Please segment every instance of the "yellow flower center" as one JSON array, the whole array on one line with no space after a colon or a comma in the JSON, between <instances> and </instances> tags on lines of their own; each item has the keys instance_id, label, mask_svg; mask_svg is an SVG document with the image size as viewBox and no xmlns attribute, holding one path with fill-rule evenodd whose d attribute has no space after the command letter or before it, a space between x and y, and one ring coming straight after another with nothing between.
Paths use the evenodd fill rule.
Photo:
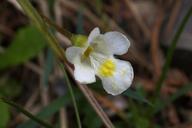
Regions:
<instances>
[{"instance_id":1,"label":"yellow flower center","mask_svg":"<svg viewBox=\"0 0 192 128\"><path fill-rule=\"evenodd\" d=\"M113 76L113 75L115 71L116 66L115 66L114 62L110 59L108 60L107 60L102 64L100 66L98 70L99 74L104 77L108 77Z\"/></svg>"}]
</instances>

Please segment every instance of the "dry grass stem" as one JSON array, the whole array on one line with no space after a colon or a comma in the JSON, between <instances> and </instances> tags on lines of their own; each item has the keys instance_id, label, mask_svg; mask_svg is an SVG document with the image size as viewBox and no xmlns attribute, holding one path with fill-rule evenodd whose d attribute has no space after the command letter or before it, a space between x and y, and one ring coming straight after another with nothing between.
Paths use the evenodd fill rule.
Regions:
<instances>
[{"instance_id":1,"label":"dry grass stem","mask_svg":"<svg viewBox=\"0 0 192 128\"><path fill-rule=\"evenodd\" d=\"M159 13L155 21L154 26L152 30L151 41L151 49L150 47L152 61L154 69L154 78L156 81L159 77L161 72L162 63L161 52L159 48L159 39L160 31L163 20L164 15L163 15L162 11L159 11Z\"/></svg>"},{"instance_id":2,"label":"dry grass stem","mask_svg":"<svg viewBox=\"0 0 192 128\"><path fill-rule=\"evenodd\" d=\"M144 36L145 34L146 39L149 39L151 35L151 33L149 29L145 23L144 22L137 9L132 1L133 0L125 0L125 2L127 6L133 15L135 19L135 20L140 27L143 32Z\"/></svg>"},{"instance_id":3,"label":"dry grass stem","mask_svg":"<svg viewBox=\"0 0 192 128\"><path fill-rule=\"evenodd\" d=\"M168 35L171 35L169 34L173 32L173 28L176 21L177 17L179 13L179 11L181 7L181 5L182 5L180 0L177 0L173 7L173 8L170 15L169 21L168 21L165 33L166 38Z\"/></svg>"},{"instance_id":4,"label":"dry grass stem","mask_svg":"<svg viewBox=\"0 0 192 128\"><path fill-rule=\"evenodd\" d=\"M60 128L68 128L68 124L67 121L68 123L66 109L65 108L61 108L59 114L60 112L60 126L61 124Z\"/></svg>"}]
</instances>

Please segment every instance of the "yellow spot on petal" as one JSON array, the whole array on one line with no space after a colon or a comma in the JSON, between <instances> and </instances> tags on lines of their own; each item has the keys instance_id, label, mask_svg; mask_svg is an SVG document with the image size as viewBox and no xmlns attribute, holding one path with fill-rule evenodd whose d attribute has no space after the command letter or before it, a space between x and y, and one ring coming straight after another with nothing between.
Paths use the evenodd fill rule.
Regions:
<instances>
[{"instance_id":1,"label":"yellow spot on petal","mask_svg":"<svg viewBox=\"0 0 192 128\"><path fill-rule=\"evenodd\" d=\"M100 66L98 70L98 72L101 76L105 77L109 77L114 75L115 69L116 67L114 62L110 59L105 61L100 65Z\"/></svg>"}]
</instances>

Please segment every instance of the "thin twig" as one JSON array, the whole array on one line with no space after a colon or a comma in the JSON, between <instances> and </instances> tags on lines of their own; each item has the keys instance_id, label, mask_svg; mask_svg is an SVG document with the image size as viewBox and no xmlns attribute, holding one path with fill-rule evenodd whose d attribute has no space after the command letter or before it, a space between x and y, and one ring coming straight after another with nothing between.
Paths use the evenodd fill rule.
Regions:
<instances>
[{"instance_id":1,"label":"thin twig","mask_svg":"<svg viewBox=\"0 0 192 128\"><path fill-rule=\"evenodd\" d=\"M60 2L59 0L57 0L56 2L55 0L54 11L55 17L55 21L58 26L63 27L62 21L63 23L63 17L62 19L64 12L65 14L66 10L62 8L61 9ZM64 47L68 47L72 44L70 40L65 36L62 34L60 33L62 32L56 32L56 36L60 42L64 44Z\"/></svg>"},{"instance_id":2,"label":"thin twig","mask_svg":"<svg viewBox=\"0 0 192 128\"><path fill-rule=\"evenodd\" d=\"M49 95L48 94L49 90L48 85L45 84L44 80L45 70L43 70L43 72L40 76L39 85L40 91L40 95L42 103L42 104L44 107L48 105L49 103ZM40 67L44 68L45 62L43 55L44 54L40 54L38 58L40 66Z\"/></svg>"},{"instance_id":3,"label":"thin twig","mask_svg":"<svg viewBox=\"0 0 192 128\"><path fill-rule=\"evenodd\" d=\"M16 0L8 0L8 2L9 2L15 6L18 10L22 11L22 8L21 7Z\"/></svg>"},{"instance_id":4,"label":"thin twig","mask_svg":"<svg viewBox=\"0 0 192 128\"><path fill-rule=\"evenodd\" d=\"M107 107L113 111L123 120L127 123L128 123L128 121L126 117L126 114L120 109L110 100L106 98L106 97L99 94L91 90L95 96L97 98L95 99L99 99L97 100L105 105L105 107Z\"/></svg>"},{"instance_id":5,"label":"thin twig","mask_svg":"<svg viewBox=\"0 0 192 128\"><path fill-rule=\"evenodd\" d=\"M150 47L152 61L154 69L154 80L158 80L156 79L159 78L161 71L161 63L162 65L161 58L160 53L161 53L159 49L159 36L162 23L163 19L163 15L164 16L162 11L163 10L159 9L157 18L156 19L152 30L151 41L151 49Z\"/></svg>"},{"instance_id":6,"label":"thin twig","mask_svg":"<svg viewBox=\"0 0 192 128\"><path fill-rule=\"evenodd\" d=\"M61 128L68 128L67 118L66 109L67 108L61 108L60 111L60 122Z\"/></svg>"},{"instance_id":7,"label":"thin twig","mask_svg":"<svg viewBox=\"0 0 192 128\"><path fill-rule=\"evenodd\" d=\"M47 22L50 27L54 27L57 31L64 35L69 39L72 39L70 38L74 35L68 31L64 31L66 30L62 28L53 22L47 17L40 13L39 13L41 16L46 22L46 24Z\"/></svg>"},{"instance_id":8,"label":"thin twig","mask_svg":"<svg viewBox=\"0 0 192 128\"><path fill-rule=\"evenodd\" d=\"M168 23L167 22L167 27L165 33L165 37L169 38L166 36L170 36L170 32L171 34L173 32L173 28L174 26L178 15L182 4L181 3L182 1L181 0L177 0L176 2L175 0L175 5L174 5L170 15L169 18L170 16Z\"/></svg>"},{"instance_id":9,"label":"thin twig","mask_svg":"<svg viewBox=\"0 0 192 128\"><path fill-rule=\"evenodd\" d=\"M146 24L143 22L143 20L140 15L137 9L134 4L131 0L125 0L125 2L128 8L129 8L133 15L135 19L135 20L140 27L143 32L143 33L148 40L150 37L151 32L150 31Z\"/></svg>"},{"instance_id":10,"label":"thin twig","mask_svg":"<svg viewBox=\"0 0 192 128\"><path fill-rule=\"evenodd\" d=\"M50 17L49 9L47 0L37 0L38 4L39 5L42 12L46 17Z\"/></svg>"}]
</instances>

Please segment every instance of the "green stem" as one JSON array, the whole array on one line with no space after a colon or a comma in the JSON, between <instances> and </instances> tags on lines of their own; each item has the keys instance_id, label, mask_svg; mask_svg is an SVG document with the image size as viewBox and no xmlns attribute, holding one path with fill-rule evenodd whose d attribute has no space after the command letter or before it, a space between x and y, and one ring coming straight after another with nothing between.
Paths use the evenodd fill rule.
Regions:
<instances>
[{"instance_id":1,"label":"green stem","mask_svg":"<svg viewBox=\"0 0 192 128\"><path fill-rule=\"evenodd\" d=\"M65 58L63 49L59 46L58 41L49 30L49 29L42 18L41 17L28 0L17 0L19 4L20 4L27 16L31 19L32 23L36 26L45 37L47 39L48 43L56 55L60 58Z\"/></svg>"},{"instance_id":2,"label":"green stem","mask_svg":"<svg viewBox=\"0 0 192 128\"><path fill-rule=\"evenodd\" d=\"M190 7L190 8L182 21L173 39L171 43L171 47L169 49L166 57L166 61L163 67L163 69L160 77L158 81L157 82L156 91L155 91L156 93L157 98L160 94L160 91L164 81L167 75L168 71L169 68L171 63L174 51L176 47L176 45L181 35L184 30L184 28L187 22L192 14L192 7Z\"/></svg>"},{"instance_id":3,"label":"green stem","mask_svg":"<svg viewBox=\"0 0 192 128\"><path fill-rule=\"evenodd\" d=\"M76 102L74 93L73 92L72 86L70 82L64 67L63 64L60 63L60 66L63 71L64 75L65 78L68 86L68 88L70 92L72 99L75 111L76 117L77 119L78 127L81 128L81 123L78 109Z\"/></svg>"},{"instance_id":4,"label":"green stem","mask_svg":"<svg viewBox=\"0 0 192 128\"><path fill-rule=\"evenodd\" d=\"M57 31L68 38L71 39L73 35L74 34L70 32L63 28L62 28L53 22L47 17L40 13L39 12L40 15L49 26L49 27L53 27L53 28L57 30L55 31Z\"/></svg>"},{"instance_id":5,"label":"green stem","mask_svg":"<svg viewBox=\"0 0 192 128\"><path fill-rule=\"evenodd\" d=\"M46 128L53 128L53 127L44 121L40 119L39 118L34 116L30 113L24 109L19 105L5 98L1 97L0 100L1 101L5 103L10 105L11 106L15 108L21 112L25 115L38 123Z\"/></svg>"}]
</instances>

